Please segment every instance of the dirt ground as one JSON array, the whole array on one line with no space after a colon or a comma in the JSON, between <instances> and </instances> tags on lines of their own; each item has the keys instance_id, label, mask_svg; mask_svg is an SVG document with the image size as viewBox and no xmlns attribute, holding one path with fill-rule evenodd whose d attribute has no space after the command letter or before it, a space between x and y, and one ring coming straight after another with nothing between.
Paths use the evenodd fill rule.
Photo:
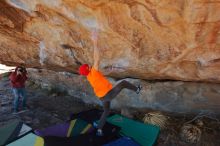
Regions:
<instances>
[{"instance_id":1,"label":"dirt ground","mask_svg":"<svg viewBox=\"0 0 220 146\"><path fill-rule=\"evenodd\" d=\"M12 114L12 107L13 97L9 83L8 79L5 76L0 79L0 126L1 126L14 119L19 119L23 121L34 129L44 128L48 126L68 120L71 113L77 113L86 110L91 109L95 107L94 105L87 105L78 99L70 96L66 95L66 93L61 93L54 91L49 91L42 89L32 81L29 81L26 88L27 92L29 110L25 112L17 114ZM155 146L220 146L220 139L219 141L220 133L220 119L212 115L207 115L207 114L191 116L166 114L169 118L165 128L161 130L160 134L156 143ZM194 143L190 142L186 142L187 136L181 136L182 132L181 129L185 123L191 124L197 128L195 129L189 129L189 133L188 137L189 139L193 137L199 139ZM137 111L133 117L138 120L143 120L144 114L148 111Z\"/></svg>"},{"instance_id":2,"label":"dirt ground","mask_svg":"<svg viewBox=\"0 0 220 146\"><path fill-rule=\"evenodd\" d=\"M29 110L25 112L17 114L12 114L12 109L13 95L10 86L9 82L7 78L3 78L0 82L0 126L6 123L11 120L18 119L22 120L23 121L32 127L33 129L38 128L42 128L58 123L68 120L71 113L76 113L93 108L89 105L85 105L84 103L77 99L73 97L71 97L67 95L61 95L62 93L54 93L42 89L37 85L33 84L33 82L28 82L26 87L28 102L27 100L28 108Z\"/></svg>"}]
</instances>

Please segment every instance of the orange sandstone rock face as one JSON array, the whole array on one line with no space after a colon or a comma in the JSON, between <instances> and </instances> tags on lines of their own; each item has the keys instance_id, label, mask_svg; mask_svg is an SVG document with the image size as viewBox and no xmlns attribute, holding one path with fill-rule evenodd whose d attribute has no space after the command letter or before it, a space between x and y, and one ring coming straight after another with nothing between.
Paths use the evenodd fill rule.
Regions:
<instances>
[{"instance_id":1,"label":"orange sandstone rock face","mask_svg":"<svg viewBox=\"0 0 220 146\"><path fill-rule=\"evenodd\" d=\"M220 0L165 0L161 1L155 0L55 0L51 1L45 0L6 0L0 2L0 62L8 65L25 64L29 67L44 68L55 70L63 70L71 72L76 72L79 64L84 63L92 64L93 60L93 47L91 37L92 30L97 29L99 38L98 45L101 56L101 70L106 74L113 77L132 77L146 79L170 79L188 81L201 81L220 82Z\"/></svg>"}]
</instances>

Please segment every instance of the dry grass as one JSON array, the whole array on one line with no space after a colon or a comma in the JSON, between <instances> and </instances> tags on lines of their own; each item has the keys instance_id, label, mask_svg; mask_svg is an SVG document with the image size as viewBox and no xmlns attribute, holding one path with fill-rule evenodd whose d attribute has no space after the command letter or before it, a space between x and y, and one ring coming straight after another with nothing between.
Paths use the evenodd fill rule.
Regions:
<instances>
[{"instance_id":1,"label":"dry grass","mask_svg":"<svg viewBox=\"0 0 220 146\"><path fill-rule=\"evenodd\" d=\"M145 115L143 119L143 122L149 124L155 125L163 129L166 128L167 123L168 119L168 117L159 112L150 112L146 114Z\"/></svg>"}]
</instances>

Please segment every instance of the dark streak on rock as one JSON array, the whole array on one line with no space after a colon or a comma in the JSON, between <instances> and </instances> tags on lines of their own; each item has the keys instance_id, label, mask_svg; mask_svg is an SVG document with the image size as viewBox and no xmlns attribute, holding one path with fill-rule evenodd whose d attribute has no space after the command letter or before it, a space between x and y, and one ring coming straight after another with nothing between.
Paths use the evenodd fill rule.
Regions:
<instances>
[{"instance_id":1,"label":"dark streak on rock","mask_svg":"<svg viewBox=\"0 0 220 146\"><path fill-rule=\"evenodd\" d=\"M63 49L70 50L71 54L71 55L74 59L76 64L78 65L82 65L82 63L76 58L72 49L76 49L72 46L67 44L62 44L61 46Z\"/></svg>"},{"instance_id":2,"label":"dark streak on rock","mask_svg":"<svg viewBox=\"0 0 220 146\"><path fill-rule=\"evenodd\" d=\"M215 63L220 62L220 58L215 59L211 60L210 59L209 63Z\"/></svg>"}]
</instances>

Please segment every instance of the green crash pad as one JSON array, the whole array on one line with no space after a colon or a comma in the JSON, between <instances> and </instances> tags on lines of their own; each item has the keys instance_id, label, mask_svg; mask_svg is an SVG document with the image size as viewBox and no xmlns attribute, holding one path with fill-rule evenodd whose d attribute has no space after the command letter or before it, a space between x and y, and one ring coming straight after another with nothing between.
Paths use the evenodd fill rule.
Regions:
<instances>
[{"instance_id":1,"label":"green crash pad","mask_svg":"<svg viewBox=\"0 0 220 146\"><path fill-rule=\"evenodd\" d=\"M150 146L154 145L155 142L158 136L160 130L159 127L153 125L147 124L142 123L116 114L110 117L108 117L107 121L112 124L117 126L121 127L120 135L121 133L121 135L133 138L134 142L135 141L142 146Z\"/></svg>"}]
</instances>

